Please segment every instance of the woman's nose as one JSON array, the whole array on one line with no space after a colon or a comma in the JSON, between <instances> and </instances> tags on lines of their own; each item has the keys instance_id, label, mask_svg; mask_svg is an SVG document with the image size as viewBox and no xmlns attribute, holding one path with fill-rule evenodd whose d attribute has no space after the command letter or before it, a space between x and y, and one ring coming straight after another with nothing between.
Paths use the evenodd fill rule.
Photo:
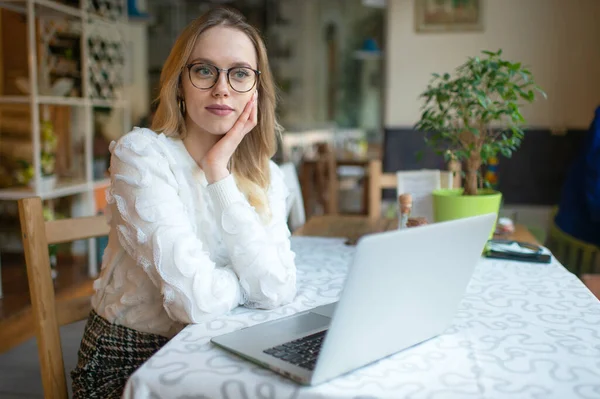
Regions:
<instances>
[{"instance_id":1,"label":"woman's nose","mask_svg":"<svg viewBox=\"0 0 600 399\"><path fill-rule=\"evenodd\" d=\"M227 72L221 71L219 74L217 81L214 87L213 88L213 95L218 96L228 96L230 93L230 89L227 78Z\"/></svg>"}]
</instances>

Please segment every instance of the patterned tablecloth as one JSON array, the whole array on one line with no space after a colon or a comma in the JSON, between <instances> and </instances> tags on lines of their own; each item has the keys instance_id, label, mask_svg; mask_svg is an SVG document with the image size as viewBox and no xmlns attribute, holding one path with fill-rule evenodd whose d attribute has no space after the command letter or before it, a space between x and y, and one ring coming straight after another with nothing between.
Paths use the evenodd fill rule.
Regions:
<instances>
[{"instance_id":1,"label":"patterned tablecloth","mask_svg":"<svg viewBox=\"0 0 600 399\"><path fill-rule=\"evenodd\" d=\"M355 247L345 246L342 239L305 237L292 237L298 270L298 296L292 304L272 311L238 308L226 316L205 324L188 326L131 376L123 398L224 398L228 399L365 398L520 398L600 398L600 304L578 279L557 262L545 265L481 259L451 327L440 336L351 373L315 387L303 387L212 345L209 341L211 337L255 324L278 318L334 301L338 298Z\"/></svg>"}]
</instances>

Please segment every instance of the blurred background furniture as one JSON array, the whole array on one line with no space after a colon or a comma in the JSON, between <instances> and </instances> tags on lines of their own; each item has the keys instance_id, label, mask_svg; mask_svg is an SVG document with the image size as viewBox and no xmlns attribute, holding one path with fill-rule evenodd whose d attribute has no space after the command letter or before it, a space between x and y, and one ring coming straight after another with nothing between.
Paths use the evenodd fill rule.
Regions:
<instances>
[{"instance_id":1,"label":"blurred background furniture","mask_svg":"<svg viewBox=\"0 0 600 399\"><path fill-rule=\"evenodd\" d=\"M280 165L280 168L284 176L284 180L287 187L290 192L286 202L286 209L288 217L288 224L291 232L293 231L301 226L305 223L306 219L302 193L298 178L296 167L291 161Z\"/></svg>"},{"instance_id":2,"label":"blurred background furniture","mask_svg":"<svg viewBox=\"0 0 600 399\"><path fill-rule=\"evenodd\" d=\"M337 172L337 164L335 154L332 146L328 143L317 143L316 159L314 161L314 169L309 167L308 162L303 162L302 166L303 170L303 183L307 186L313 185L314 190L302 190L305 194L305 204L311 204L311 198L308 194L312 191L315 194L313 198L316 199L317 213L334 214L338 214L339 188L339 184Z\"/></svg>"},{"instance_id":3,"label":"blurred background furniture","mask_svg":"<svg viewBox=\"0 0 600 399\"><path fill-rule=\"evenodd\" d=\"M381 160L373 160L369 162L368 172L369 174L368 191L369 195L369 209L368 214L371 219L376 219L382 217L382 189L396 189L397 185L397 177L395 173L382 173L382 164Z\"/></svg>"},{"instance_id":4,"label":"blurred background furniture","mask_svg":"<svg viewBox=\"0 0 600 399\"><path fill-rule=\"evenodd\" d=\"M415 170L413 171L398 171L396 174L397 179L396 196L403 194L410 194L412 197L412 209L410 215L414 217L425 217L428 223L434 223L433 202L433 191L441 188L441 174L439 170ZM449 181L446 178L446 183Z\"/></svg>"},{"instance_id":5,"label":"blurred background furniture","mask_svg":"<svg viewBox=\"0 0 600 399\"><path fill-rule=\"evenodd\" d=\"M581 276L592 272L596 263L600 263L600 248L594 245L575 238L560 229L556 224L552 216L549 234L545 245L550 249L557 259L570 271L578 276ZM554 208L553 216L557 213L558 208Z\"/></svg>"},{"instance_id":6,"label":"blurred background furniture","mask_svg":"<svg viewBox=\"0 0 600 399\"><path fill-rule=\"evenodd\" d=\"M451 171L428 169L401 171L394 173L382 173L382 162L379 160L371 160L369 163L369 191L369 211L368 213L371 218L376 218L381 217L384 213L388 216L391 216L392 211L388 210L382 210L382 190L387 189L393 189L395 193L393 201L388 203L387 207L393 210L397 208L397 196L406 193L411 194L413 202L411 217L425 217L429 223L434 222L433 212L432 197L431 193L435 190L441 188L454 188L455 180Z\"/></svg>"},{"instance_id":7,"label":"blurred background furniture","mask_svg":"<svg viewBox=\"0 0 600 399\"><path fill-rule=\"evenodd\" d=\"M123 2L82 0L78 1L29 1L0 3L0 113L0 203L0 254L22 256L23 249L20 241L16 200L36 195L45 200L64 203L62 207L68 216L88 216L96 214L99 210L95 201L97 191L103 192L110 182L106 175L108 167L108 142L119 137L131 128L130 101L126 98L125 87L130 81L131 58L127 50L130 32L127 17L127 8ZM88 271L91 276L97 275L97 257L95 240L87 240L63 248L77 254L88 256Z\"/></svg>"}]
</instances>

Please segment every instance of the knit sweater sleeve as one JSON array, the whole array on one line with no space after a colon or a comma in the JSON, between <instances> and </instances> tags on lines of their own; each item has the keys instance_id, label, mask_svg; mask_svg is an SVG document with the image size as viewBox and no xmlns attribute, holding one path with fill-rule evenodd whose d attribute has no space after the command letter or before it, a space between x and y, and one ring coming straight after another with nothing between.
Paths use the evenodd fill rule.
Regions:
<instances>
[{"instance_id":1,"label":"knit sweater sleeve","mask_svg":"<svg viewBox=\"0 0 600 399\"><path fill-rule=\"evenodd\" d=\"M239 305L242 299L241 290L238 278L231 268L216 266L203 242L199 240L190 221L192 216L180 197L180 187L167 156L160 146L154 133L140 129L127 134L118 141L111 144L110 149L112 154L110 168L112 182L108 198L115 203L119 213L113 215L113 228L117 228L117 236L122 247L146 272L155 286L160 289L165 309L171 319L184 323L196 323L208 320L224 313Z\"/></svg>"},{"instance_id":2,"label":"knit sweater sleeve","mask_svg":"<svg viewBox=\"0 0 600 399\"><path fill-rule=\"evenodd\" d=\"M217 220L232 263L232 268L238 276L241 284L244 304L249 307L272 308L291 302L296 295L296 269L294 260L295 256L290 247L290 232L287 225L286 202L288 191L283 179L283 175L278 166L270 162L271 184L268 193L269 206L272 214L269 222L263 223L255 210L239 190L232 175L207 187L215 207Z\"/></svg>"}]
</instances>

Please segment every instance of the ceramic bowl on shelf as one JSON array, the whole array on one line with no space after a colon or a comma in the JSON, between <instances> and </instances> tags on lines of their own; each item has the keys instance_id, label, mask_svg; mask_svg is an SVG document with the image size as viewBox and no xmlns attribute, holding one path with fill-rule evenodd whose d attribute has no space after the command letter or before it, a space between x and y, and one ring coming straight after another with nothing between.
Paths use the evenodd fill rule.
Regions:
<instances>
[{"instance_id":1,"label":"ceramic bowl on shelf","mask_svg":"<svg viewBox=\"0 0 600 399\"><path fill-rule=\"evenodd\" d=\"M40 179L40 192L44 193L52 191L55 187L57 182L57 176L55 175L52 175L48 176L42 176ZM35 182L32 178L28 184L32 189L35 189Z\"/></svg>"},{"instance_id":2,"label":"ceramic bowl on shelf","mask_svg":"<svg viewBox=\"0 0 600 399\"><path fill-rule=\"evenodd\" d=\"M57 97L67 96L71 91L74 85L74 80L70 78L61 78L57 80L52 86L51 91L52 96L59 96Z\"/></svg>"},{"instance_id":3,"label":"ceramic bowl on shelf","mask_svg":"<svg viewBox=\"0 0 600 399\"><path fill-rule=\"evenodd\" d=\"M74 86L74 79L70 78L58 78L54 83L51 88L44 87L41 83L38 87L38 91L40 95L60 97L68 96L71 92ZM27 95L30 94L31 89L29 79L25 77L19 77L15 79L15 85L22 93Z\"/></svg>"}]
</instances>

